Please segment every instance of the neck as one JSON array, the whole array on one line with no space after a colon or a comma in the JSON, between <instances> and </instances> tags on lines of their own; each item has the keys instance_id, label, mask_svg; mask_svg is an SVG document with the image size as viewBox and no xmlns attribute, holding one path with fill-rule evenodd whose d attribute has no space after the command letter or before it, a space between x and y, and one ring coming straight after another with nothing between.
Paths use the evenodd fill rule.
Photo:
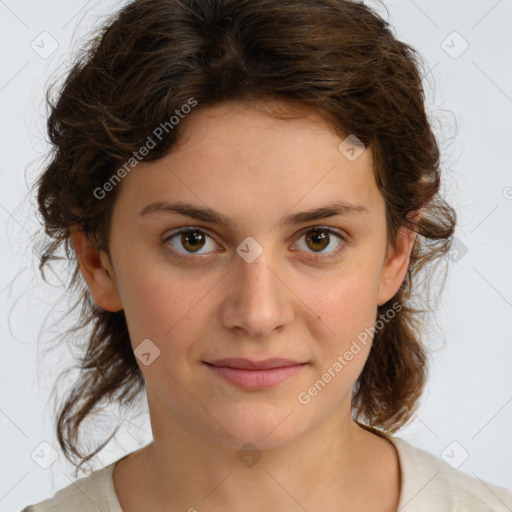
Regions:
<instances>
[{"instance_id":1,"label":"neck","mask_svg":"<svg viewBox=\"0 0 512 512\"><path fill-rule=\"evenodd\" d=\"M253 451L244 452L208 437L182 423L177 418L159 417L150 409L154 441L135 454L130 464L117 473L117 481L125 480L124 490L118 493L123 510L200 510L223 511L230 510L259 511L267 509L290 510L353 510L357 507L367 510L384 510L382 493L386 493L390 511L398 502L398 466L394 449L387 441L361 428L350 420L350 409L336 411L329 420L321 422L318 427L288 444L273 449L261 449L255 446ZM383 480L381 475L390 475ZM135 492L137 485L141 491Z\"/></svg>"}]
</instances>

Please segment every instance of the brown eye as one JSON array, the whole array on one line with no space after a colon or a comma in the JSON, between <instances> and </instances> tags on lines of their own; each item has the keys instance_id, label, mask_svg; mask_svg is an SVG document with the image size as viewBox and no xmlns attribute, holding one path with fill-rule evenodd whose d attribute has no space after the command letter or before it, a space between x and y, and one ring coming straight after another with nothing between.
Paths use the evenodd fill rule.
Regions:
<instances>
[{"instance_id":1,"label":"brown eye","mask_svg":"<svg viewBox=\"0 0 512 512\"><path fill-rule=\"evenodd\" d=\"M194 254L203 254L210 251L200 252L204 247L208 248L208 243L210 240L211 249L214 250L217 246L213 241L213 239L203 230L195 228L191 229L190 228L178 231L167 237L164 241L171 246L173 251L179 256L187 257L187 254L193 255Z\"/></svg>"},{"instance_id":2,"label":"brown eye","mask_svg":"<svg viewBox=\"0 0 512 512\"><path fill-rule=\"evenodd\" d=\"M204 230L197 228L189 228L176 231L165 238L164 242L170 246L170 250L178 257L183 258L192 258L195 256L205 256L210 253L215 251L217 245L211 236ZM319 259L327 258L335 256L343 250L346 244L345 237L337 231L330 228L320 226L318 227L310 228L302 234L300 238L305 238L305 245L301 248L302 242L294 244L300 251L312 253ZM211 247L207 247L210 242Z\"/></svg>"},{"instance_id":3,"label":"brown eye","mask_svg":"<svg viewBox=\"0 0 512 512\"><path fill-rule=\"evenodd\" d=\"M180 241L185 249L192 251L196 251L202 248L205 242L205 238L204 233L197 231L188 231L190 232L185 232L181 234Z\"/></svg>"},{"instance_id":4,"label":"brown eye","mask_svg":"<svg viewBox=\"0 0 512 512\"><path fill-rule=\"evenodd\" d=\"M332 229L324 227L316 227L305 232L300 236L305 238L305 248L299 246L302 244L296 244L299 249L308 252L312 251L322 257L327 257L338 254L343 249L345 240L341 234ZM331 250L325 250L330 247L331 247Z\"/></svg>"},{"instance_id":5,"label":"brown eye","mask_svg":"<svg viewBox=\"0 0 512 512\"><path fill-rule=\"evenodd\" d=\"M330 239L330 235L324 230L314 230L316 231L311 231L306 234L306 242L310 248L311 248L315 251L321 251L326 248L329 244Z\"/></svg>"}]
</instances>

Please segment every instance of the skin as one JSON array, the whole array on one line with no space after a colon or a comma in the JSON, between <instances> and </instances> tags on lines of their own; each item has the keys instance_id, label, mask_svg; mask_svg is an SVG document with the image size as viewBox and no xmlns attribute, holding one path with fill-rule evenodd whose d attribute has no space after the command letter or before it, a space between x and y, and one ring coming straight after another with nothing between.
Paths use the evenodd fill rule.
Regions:
<instances>
[{"instance_id":1,"label":"skin","mask_svg":"<svg viewBox=\"0 0 512 512\"><path fill-rule=\"evenodd\" d=\"M154 163L141 163L123 179L113 211L110 235L110 258L75 229L72 236L82 274L97 305L110 312L124 309L133 348L149 338L161 353L148 367L137 360L145 379L154 441L118 464L112 474L116 491L124 512L145 510L252 511L270 510L297 511L395 511L399 500L399 463L393 444L351 422L351 392L372 346L370 341L306 406L297 400L349 347L358 334L376 323L377 308L394 296L405 277L415 234L408 230L401 231L394 251L386 239L385 203L373 178L371 152L368 148L352 162L337 149L342 140L314 112L298 119L279 119L249 105L223 104L194 110L182 123L185 136L169 155ZM245 391L221 379L201 362L227 357L244 357L257 360L280 356L309 364L288 381L264 391ZM140 216L141 209L155 201L179 201L213 208L234 221L231 228L162 211ZM285 225L277 221L285 215L325 205L341 199L366 206L367 213ZM326 226L346 236L345 242L331 234L329 246L319 252L333 257L317 260L319 247L307 242L307 228ZM178 236L167 242L172 230L185 227L200 227L208 236L196 255ZM249 264L235 250L250 235L264 250L258 258ZM236 456L248 441L255 446L262 459L249 467ZM174 256L171 249L190 257L186 261ZM338 255L333 255L340 243L345 245Z\"/></svg>"}]
</instances>

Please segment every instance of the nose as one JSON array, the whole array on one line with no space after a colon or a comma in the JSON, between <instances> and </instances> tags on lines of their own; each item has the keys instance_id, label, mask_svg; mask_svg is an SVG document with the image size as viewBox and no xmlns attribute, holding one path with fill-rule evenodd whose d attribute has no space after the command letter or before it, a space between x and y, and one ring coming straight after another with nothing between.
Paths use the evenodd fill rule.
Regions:
<instances>
[{"instance_id":1,"label":"nose","mask_svg":"<svg viewBox=\"0 0 512 512\"><path fill-rule=\"evenodd\" d=\"M242 257L235 258L234 265L228 281L226 296L221 308L222 321L225 327L244 331L246 336L260 339L269 335L274 331L279 332L292 321L294 312L294 302L298 300L286 282L286 278L282 265L277 264L270 251L264 251L254 261L246 260Z\"/></svg>"}]
</instances>

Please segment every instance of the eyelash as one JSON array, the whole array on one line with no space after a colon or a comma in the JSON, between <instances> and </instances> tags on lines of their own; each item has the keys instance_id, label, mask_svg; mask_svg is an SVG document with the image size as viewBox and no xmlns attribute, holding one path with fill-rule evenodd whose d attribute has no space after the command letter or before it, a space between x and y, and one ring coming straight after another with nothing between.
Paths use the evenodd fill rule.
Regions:
<instances>
[{"instance_id":1,"label":"eyelash","mask_svg":"<svg viewBox=\"0 0 512 512\"><path fill-rule=\"evenodd\" d=\"M340 239L340 243L338 247L326 255L319 253L314 254L313 261L319 261L336 257L342 252L347 244L347 238L338 231L325 226L312 226L301 232L299 236L300 237L314 231L322 231L335 236ZM170 235L165 237L164 242L166 244L174 238L185 233L192 233L197 232L202 233L213 239L208 232L201 228L192 226L191 227L183 228L171 233ZM195 258L206 256L204 255L192 255L186 256L172 248L168 249L177 257L181 259L190 261Z\"/></svg>"}]
</instances>

